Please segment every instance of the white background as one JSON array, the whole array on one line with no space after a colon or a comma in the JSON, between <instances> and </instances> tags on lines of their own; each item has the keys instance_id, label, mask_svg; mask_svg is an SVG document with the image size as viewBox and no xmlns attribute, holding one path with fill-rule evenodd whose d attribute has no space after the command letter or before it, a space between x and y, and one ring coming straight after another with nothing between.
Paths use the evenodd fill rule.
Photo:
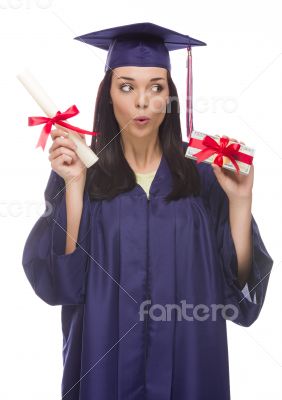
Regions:
<instances>
[{"instance_id":1,"label":"white background","mask_svg":"<svg viewBox=\"0 0 282 400\"><path fill-rule=\"evenodd\" d=\"M240 0L235 2L199 0L166 2L157 0L147 2L115 1L19 0L0 0L1 70L0 78L1 134L1 284L1 375L0 398L7 400L14 399L43 400L59 399L62 369L62 338L59 306L51 307L37 297L26 279L21 263L23 246L29 232L44 209L43 193L50 171L48 149L52 142L50 137L44 153L41 148L35 149L41 127L27 127L27 116L43 114L16 78L16 74L29 67L62 111L76 103L81 113L69 122L91 131L97 88L103 77L106 52L74 40L75 36L110 27L139 22L153 22L206 42L207 46L193 49L194 129L208 133L225 134L238 139L255 148L255 182L253 190L253 211L266 247L275 261L263 309L258 320L250 328L243 328L228 321L231 391L233 400L282 398L281 377L282 356L281 345L282 330L281 311L281 219L282 134L281 129L282 85L282 26L278 0L265 2ZM172 74L182 101L182 126L185 133L186 50L171 52Z\"/></svg>"}]
</instances>

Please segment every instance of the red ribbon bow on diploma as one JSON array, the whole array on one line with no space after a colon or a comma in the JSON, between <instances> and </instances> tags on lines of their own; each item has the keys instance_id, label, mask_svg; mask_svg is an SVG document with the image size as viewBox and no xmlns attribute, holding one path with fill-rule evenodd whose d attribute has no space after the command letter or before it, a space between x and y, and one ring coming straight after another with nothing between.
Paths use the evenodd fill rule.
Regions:
<instances>
[{"instance_id":1,"label":"red ribbon bow on diploma","mask_svg":"<svg viewBox=\"0 0 282 400\"><path fill-rule=\"evenodd\" d=\"M70 107L62 114L59 110L53 118L45 117L28 117L28 125L33 126L43 124L45 124L41 132L41 134L37 144L35 148L41 146L44 151L47 140L52 128L52 125L57 124L64 127L82 134L88 134L93 136L97 135L97 132L93 132L87 131L71 125L63 121L69 118L73 117L79 113L79 111L75 105Z\"/></svg>"},{"instance_id":2,"label":"red ribbon bow on diploma","mask_svg":"<svg viewBox=\"0 0 282 400\"><path fill-rule=\"evenodd\" d=\"M219 145L211 136L206 135L202 141L202 145L207 147L194 155L197 157L197 163L203 161L207 158L214 154L217 154L213 162L221 167L222 167L223 163L223 156L228 157L233 164L238 174L239 172L239 167L235 159L236 158L238 160L240 145L239 143L230 143L228 146L229 140L228 138L221 137Z\"/></svg>"}]
</instances>

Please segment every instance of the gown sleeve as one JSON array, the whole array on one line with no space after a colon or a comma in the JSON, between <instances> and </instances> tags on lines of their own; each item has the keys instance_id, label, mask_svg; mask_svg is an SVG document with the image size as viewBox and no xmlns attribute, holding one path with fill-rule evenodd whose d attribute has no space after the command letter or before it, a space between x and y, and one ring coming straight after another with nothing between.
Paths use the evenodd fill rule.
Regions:
<instances>
[{"instance_id":1,"label":"gown sleeve","mask_svg":"<svg viewBox=\"0 0 282 400\"><path fill-rule=\"evenodd\" d=\"M28 236L23 250L22 263L25 273L33 289L38 296L49 305L63 305L84 304L84 295L85 279L89 257L90 235L90 214L91 212L89 194L84 190L83 201L83 207L77 242L76 249L71 253L65 254L66 234L66 213L65 190L64 180L52 169L44 194L46 208L44 213L39 217Z\"/></svg>"},{"instance_id":2,"label":"gown sleeve","mask_svg":"<svg viewBox=\"0 0 282 400\"><path fill-rule=\"evenodd\" d=\"M264 244L257 224L253 215L251 219L252 245L252 252L251 269L250 274L246 283L243 288L238 278L238 261L235 247L231 232L229 217L229 200L226 194L219 184L210 164L206 163L204 184L208 187L207 203L210 210L212 222L215 230L215 239L222 268L224 287L224 298L225 304L234 306L236 313L236 318L231 320L235 323L246 327L251 325L258 317L264 302L273 261Z\"/></svg>"}]
</instances>

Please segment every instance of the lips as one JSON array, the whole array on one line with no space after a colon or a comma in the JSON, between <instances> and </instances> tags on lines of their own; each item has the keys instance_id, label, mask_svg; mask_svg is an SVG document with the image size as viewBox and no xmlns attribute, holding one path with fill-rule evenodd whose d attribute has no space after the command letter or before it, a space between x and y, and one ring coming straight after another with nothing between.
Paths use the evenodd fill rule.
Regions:
<instances>
[{"instance_id":1,"label":"lips","mask_svg":"<svg viewBox=\"0 0 282 400\"><path fill-rule=\"evenodd\" d=\"M142 121L140 122L144 121L148 121L150 118L145 116L141 116L134 119L136 121Z\"/></svg>"}]
</instances>

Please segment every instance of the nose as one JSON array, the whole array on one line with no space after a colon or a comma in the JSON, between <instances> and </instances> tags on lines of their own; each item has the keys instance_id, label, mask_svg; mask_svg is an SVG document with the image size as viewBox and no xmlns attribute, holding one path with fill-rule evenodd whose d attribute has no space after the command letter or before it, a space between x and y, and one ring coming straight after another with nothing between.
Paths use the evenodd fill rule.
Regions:
<instances>
[{"instance_id":1,"label":"nose","mask_svg":"<svg viewBox=\"0 0 282 400\"><path fill-rule=\"evenodd\" d=\"M135 103L136 108L147 108L149 104L149 102L148 98L144 92L139 92L135 94L137 95L136 96Z\"/></svg>"}]
</instances>

